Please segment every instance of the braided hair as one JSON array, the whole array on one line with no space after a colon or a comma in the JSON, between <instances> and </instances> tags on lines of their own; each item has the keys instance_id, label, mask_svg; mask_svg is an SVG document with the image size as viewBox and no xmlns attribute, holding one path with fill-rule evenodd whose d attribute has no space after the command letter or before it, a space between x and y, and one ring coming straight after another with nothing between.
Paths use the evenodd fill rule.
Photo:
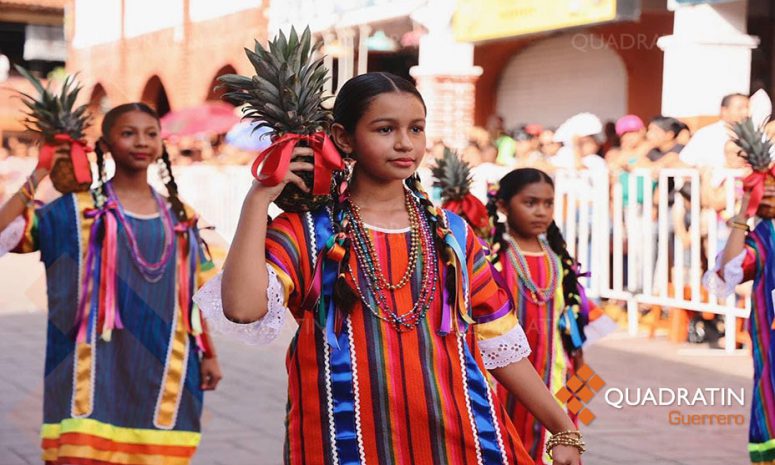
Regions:
<instances>
[{"instance_id":1,"label":"braided hair","mask_svg":"<svg viewBox=\"0 0 775 465\"><path fill-rule=\"evenodd\" d=\"M487 211L490 217L492 228L491 248L492 252L491 261L497 265L499 258L499 252L505 250L506 242L504 237L507 225L498 219L498 201L508 204L512 198L524 189L527 185L537 183L546 183L554 187L553 179L543 171L532 168L520 168L512 171L504 176L499 182L497 188L492 188L488 193ZM546 233L546 239L551 249L560 259L562 266L562 282L565 305L570 306L580 304L578 293L578 285L577 262L568 252L566 243L556 222L552 221Z\"/></svg>"},{"instance_id":2,"label":"braided hair","mask_svg":"<svg viewBox=\"0 0 775 465\"><path fill-rule=\"evenodd\" d=\"M340 124L348 134L353 134L359 120L366 112L372 101L379 95L386 93L406 93L414 96L420 101L427 113L427 108L423 98L413 83L404 78L386 72L373 72L357 76L349 80L339 89L333 108L334 123ZM345 205L347 200L347 175L338 172L334 177L332 199L333 224L334 234L341 237L345 255L341 261L339 276L334 289L334 299L337 305L347 312L351 311L358 298L354 291L345 280L343 267L349 262L351 244L345 233L349 219ZM445 225L439 210L432 203L423 189L418 176L416 174L406 180L405 184L419 200L427 220L434 233L434 244L437 251L448 265L445 284L452 303L457 296L453 263L454 253L445 241ZM345 158L350 157L350 153L342 153Z\"/></svg>"},{"instance_id":3,"label":"braided hair","mask_svg":"<svg viewBox=\"0 0 775 465\"><path fill-rule=\"evenodd\" d=\"M170 158L165 146L163 146L163 151L162 155L158 161L160 170L160 176L165 183L165 186L168 192L168 198L174 213L179 222L183 222L187 221L188 217L183 204L178 195L178 188L172 172ZM111 130L119 117L127 113L134 111L138 111L146 114L150 116L160 123L159 115L149 106L144 103L134 102L120 105L115 107L105 114L101 126L102 136L101 140L109 147L109 135ZM104 154L98 142L95 152L97 157L99 185L97 186L98 192L103 198L107 198L105 186Z\"/></svg>"}]
</instances>

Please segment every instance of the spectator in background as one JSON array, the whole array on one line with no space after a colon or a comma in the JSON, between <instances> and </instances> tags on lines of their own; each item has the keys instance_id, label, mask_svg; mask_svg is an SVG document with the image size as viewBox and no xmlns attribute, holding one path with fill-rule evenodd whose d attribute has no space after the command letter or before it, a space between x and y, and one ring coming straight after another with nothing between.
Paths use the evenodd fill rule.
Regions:
<instances>
[{"instance_id":1,"label":"spectator in background","mask_svg":"<svg viewBox=\"0 0 775 465\"><path fill-rule=\"evenodd\" d=\"M679 163L679 154L683 150L684 146L678 142L678 136L684 128L688 130L685 124L675 118L663 116L656 116L650 121L646 135L647 139L653 148L648 152L647 157L653 168L658 169L669 167L676 167Z\"/></svg>"},{"instance_id":2,"label":"spectator in background","mask_svg":"<svg viewBox=\"0 0 775 465\"><path fill-rule=\"evenodd\" d=\"M722 168L726 166L727 160L725 153L725 148L730 139L729 124L742 121L749 116L749 97L743 94L738 93L727 95L722 99L720 113L720 121L699 129L681 152L679 157L681 162L692 167L701 168Z\"/></svg>"},{"instance_id":3,"label":"spectator in background","mask_svg":"<svg viewBox=\"0 0 775 465\"><path fill-rule=\"evenodd\" d=\"M498 150L498 154L496 162L505 166L510 166L513 164L516 148L516 142L506 133L503 118L499 115L494 115L489 118L487 125L487 129L491 139Z\"/></svg>"},{"instance_id":4,"label":"spectator in background","mask_svg":"<svg viewBox=\"0 0 775 465\"><path fill-rule=\"evenodd\" d=\"M543 158L543 155L537 149L538 141L538 137L532 135L523 129L518 129L512 134L512 138L516 141L516 147L514 161L512 165L514 167L518 167L533 166Z\"/></svg>"},{"instance_id":5,"label":"spectator in background","mask_svg":"<svg viewBox=\"0 0 775 465\"><path fill-rule=\"evenodd\" d=\"M616 148L620 146L620 141L618 136L616 132L616 126L614 121L607 121L604 126L603 131L604 139L602 146L602 153L608 153L612 149Z\"/></svg>"},{"instance_id":6,"label":"spectator in background","mask_svg":"<svg viewBox=\"0 0 775 465\"><path fill-rule=\"evenodd\" d=\"M688 125L683 122L679 121L680 128L678 133L676 137L676 142L682 146L685 147L688 143L692 136L692 133Z\"/></svg>"},{"instance_id":7,"label":"spectator in background","mask_svg":"<svg viewBox=\"0 0 775 465\"><path fill-rule=\"evenodd\" d=\"M562 146L562 144L558 142L554 141L555 128L545 128L539 136L539 150L543 155L547 159L556 155L559 150Z\"/></svg>"},{"instance_id":8,"label":"spectator in background","mask_svg":"<svg viewBox=\"0 0 775 465\"><path fill-rule=\"evenodd\" d=\"M577 170L582 169L607 170L606 162L599 154L601 147L601 134L603 127L598 117L588 112L584 112L572 116L561 125L554 134L554 141L562 143L562 148L549 161L556 169Z\"/></svg>"},{"instance_id":9,"label":"spectator in background","mask_svg":"<svg viewBox=\"0 0 775 465\"><path fill-rule=\"evenodd\" d=\"M620 146L609 150L606 154L606 159L611 170L615 172L624 171L628 172L635 168L637 163L642 161L651 147L646 139L646 129L642 120L637 115L625 115L617 120L615 127L616 133L620 141Z\"/></svg>"}]
</instances>

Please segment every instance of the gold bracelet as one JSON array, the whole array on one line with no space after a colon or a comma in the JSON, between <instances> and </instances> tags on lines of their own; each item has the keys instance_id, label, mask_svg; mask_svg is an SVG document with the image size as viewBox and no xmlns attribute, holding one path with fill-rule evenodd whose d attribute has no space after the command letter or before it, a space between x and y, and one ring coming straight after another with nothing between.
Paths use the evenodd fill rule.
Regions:
<instances>
[{"instance_id":1,"label":"gold bracelet","mask_svg":"<svg viewBox=\"0 0 775 465\"><path fill-rule=\"evenodd\" d=\"M576 448L579 452L579 455L583 454L586 450L586 446L583 440L582 434L578 431L574 431L569 431L559 432L552 435L546 444L547 455L552 459L552 450L555 446L562 445Z\"/></svg>"},{"instance_id":2,"label":"gold bracelet","mask_svg":"<svg viewBox=\"0 0 775 465\"><path fill-rule=\"evenodd\" d=\"M727 225L731 228L742 230L749 232L750 228L747 223L739 222L732 219L730 219L727 223Z\"/></svg>"}]
</instances>

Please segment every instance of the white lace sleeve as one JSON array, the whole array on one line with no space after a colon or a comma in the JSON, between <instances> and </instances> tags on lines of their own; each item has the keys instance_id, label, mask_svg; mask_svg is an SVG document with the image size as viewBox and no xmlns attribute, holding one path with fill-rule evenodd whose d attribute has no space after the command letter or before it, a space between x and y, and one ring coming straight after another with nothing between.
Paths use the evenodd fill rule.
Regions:
<instances>
[{"instance_id":1,"label":"white lace sleeve","mask_svg":"<svg viewBox=\"0 0 775 465\"><path fill-rule=\"evenodd\" d=\"M724 267L723 274L723 279L719 274L721 254L717 257L715 266L704 274L703 279L703 286L710 292L720 298L725 298L734 293L735 287L741 283L744 275L743 264L747 252L744 249L740 254L728 262Z\"/></svg>"},{"instance_id":2,"label":"white lace sleeve","mask_svg":"<svg viewBox=\"0 0 775 465\"><path fill-rule=\"evenodd\" d=\"M245 324L237 323L230 320L223 313L221 289L222 275L221 273L209 281L195 294L193 298L207 320L208 326L210 330L229 336L249 345L266 344L271 342L277 337L285 322L288 310L284 303L284 289L275 271L271 266L267 265L269 281L267 290L268 306L268 312L264 317L257 321Z\"/></svg>"},{"instance_id":3,"label":"white lace sleeve","mask_svg":"<svg viewBox=\"0 0 775 465\"><path fill-rule=\"evenodd\" d=\"M478 341L478 345L484 362L485 368L489 370L504 367L508 365L519 361L529 356L531 352L528 341L521 325L517 324L515 327L505 334L488 339Z\"/></svg>"},{"instance_id":4,"label":"white lace sleeve","mask_svg":"<svg viewBox=\"0 0 775 465\"><path fill-rule=\"evenodd\" d=\"M26 224L26 222L23 216L18 216L2 231L0 233L0 256L3 256L18 246L23 237Z\"/></svg>"}]
</instances>

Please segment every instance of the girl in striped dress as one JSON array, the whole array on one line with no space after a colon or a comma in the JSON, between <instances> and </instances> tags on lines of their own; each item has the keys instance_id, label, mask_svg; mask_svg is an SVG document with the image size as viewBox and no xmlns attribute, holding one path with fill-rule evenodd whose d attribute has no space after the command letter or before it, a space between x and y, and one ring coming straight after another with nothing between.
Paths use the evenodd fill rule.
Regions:
<instances>
[{"instance_id":1,"label":"girl in striped dress","mask_svg":"<svg viewBox=\"0 0 775 465\"><path fill-rule=\"evenodd\" d=\"M772 362L775 354L775 243L775 187L766 184L761 194L761 203L752 205L752 191L746 191L743 195L739 213L728 221L731 230L726 246L718 258L715 268L706 273L703 280L706 287L722 299L734 294L736 285L753 279L753 289L751 297L752 308L749 320L749 330L751 338L754 367L754 386L752 398L748 448L751 464L775 464L775 369ZM748 224L755 211L761 218L754 230L750 231Z\"/></svg>"},{"instance_id":2,"label":"girl in striped dress","mask_svg":"<svg viewBox=\"0 0 775 465\"><path fill-rule=\"evenodd\" d=\"M532 350L528 358L549 391L555 393L565 385L569 373L583 364L582 358L583 328L587 312L567 307L580 304L575 262L567 252L562 235L553 220L554 206L554 188L552 179L544 172L531 168L516 169L504 176L489 196L488 209L495 228L492 242L493 260L515 302L515 314L523 327ZM524 403L505 386L499 385L498 394L535 464L543 464L548 462L545 446L548 436L546 425L531 412L530 406ZM505 214L507 221L501 224L498 219L498 211Z\"/></svg>"},{"instance_id":3,"label":"girl in striped dress","mask_svg":"<svg viewBox=\"0 0 775 465\"><path fill-rule=\"evenodd\" d=\"M42 208L35 208L34 190L48 171L40 166L30 177L24 187L0 209L0 253L39 251L46 269L48 296L48 322L43 404L42 457L46 464L153 464L188 465L199 443L203 390L214 389L222 375L200 316L191 299L195 287L203 282L212 265L204 256L194 212L179 200L168 157L162 146L158 115L145 104L135 103L118 106L105 115L97 153L100 181L96 190L66 194ZM161 157L169 197L165 199L147 184L147 168ZM103 150L110 153L116 164L115 176L109 181L103 181ZM57 148L61 156L69 156L69 143Z\"/></svg>"},{"instance_id":4,"label":"girl in striped dress","mask_svg":"<svg viewBox=\"0 0 775 465\"><path fill-rule=\"evenodd\" d=\"M275 335L289 309L299 326L287 353L288 399L284 464L361 464L529 464L533 463L486 379L487 370L519 397L561 440L553 450L557 464L577 464L583 444L571 421L554 400L526 358L529 348L505 292L496 285L477 238L461 218L433 207L414 176L425 150L425 105L417 89L407 80L387 73L368 73L351 79L339 89L334 108L333 138L340 151L355 161L351 178L342 173L335 174L335 198L329 206L309 213L284 214L267 223L267 206L289 182L308 192L308 188L295 172L314 169L310 163L294 162L281 185L267 188L256 181L244 201L241 219L220 279L209 282L196 297L212 324L252 341L267 341ZM310 149L297 148L294 155L312 155Z\"/></svg>"}]
</instances>

